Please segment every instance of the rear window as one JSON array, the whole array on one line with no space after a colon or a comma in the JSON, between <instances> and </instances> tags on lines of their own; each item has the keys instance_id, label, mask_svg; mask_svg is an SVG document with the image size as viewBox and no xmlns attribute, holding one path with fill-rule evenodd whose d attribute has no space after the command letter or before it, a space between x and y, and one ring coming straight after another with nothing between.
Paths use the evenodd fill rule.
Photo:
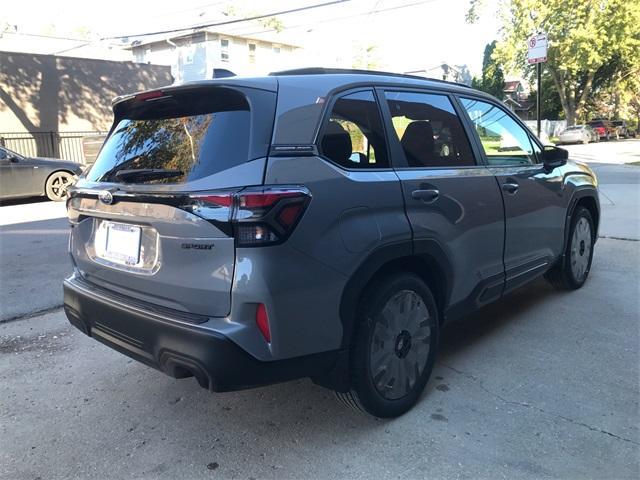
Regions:
<instances>
[{"instance_id":1,"label":"rear window","mask_svg":"<svg viewBox=\"0 0 640 480\"><path fill-rule=\"evenodd\" d=\"M116 125L87 176L88 181L105 182L154 183L181 183L206 177L248 161L251 123L249 104L241 93L228 89L217 89L218 92L199 92L168 94L163 97L144 100L131 100L121 117L116 119ZM134 171L154 170L153 174L136 175Z\"/></svg>"},{"instance_id":2,"label":"rear window","mask_svg":"<svg viewBox=\"0 0 640 480\"><path fill-rule=\"evenodd\" d=\"M597 121L593 122L589 122L588 125L594 127L601 127L603 126L603 122Z\"/></svg>"}]
</instances>

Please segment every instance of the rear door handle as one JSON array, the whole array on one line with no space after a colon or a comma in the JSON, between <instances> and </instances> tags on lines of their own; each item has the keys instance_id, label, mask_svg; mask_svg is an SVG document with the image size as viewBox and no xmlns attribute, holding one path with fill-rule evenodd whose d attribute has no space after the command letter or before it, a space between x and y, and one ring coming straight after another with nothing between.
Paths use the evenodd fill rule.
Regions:
<instances>
[{"instance_id":1,"label":"rear door handle","mask_svg":"<svg viewBox=\"0 0 640 480\"><path fill-rule=\"evenodd\" d=\"M513 182L507 182L503 184L502 185L502 190L506 192L511 194L515 194L518 190L519 189L519 185L517 183Z\"/></svg>"},{"instance_id":2,"label":"rear door handle","mask_svg":"<svg viewBox=\"0 0 640 480\"><path fill-rule=\"evenodd\" d=\"M437 200L439 196L439 190L435 189L421 189L412 191L412 198L417 200L421 200L426 203L431 203Z\"/></svg>"}]
</instances>

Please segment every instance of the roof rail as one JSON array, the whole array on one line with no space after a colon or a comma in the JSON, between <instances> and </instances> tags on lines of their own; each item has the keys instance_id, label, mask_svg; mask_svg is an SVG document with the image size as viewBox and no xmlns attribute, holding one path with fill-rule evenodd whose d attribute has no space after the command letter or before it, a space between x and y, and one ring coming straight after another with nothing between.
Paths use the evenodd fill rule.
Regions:
<instances>
[{"instance_id":1,"label":"roof rail","mask_svg":"<svg viewBox=\"0 0 640 480\"><path fill-rule=\"evenodd\" d=\"M370 70L357 69L339 68L309 67L305 68L293 69L274 72L269 73L270 76L299 75L314 75L337 74L359 74L368 75L387 76L412 79L435 82L458 86L467 88L471 88L470 86L462 83L452 82L440 79L407 74Z\"/></svg>"}]
</instances>

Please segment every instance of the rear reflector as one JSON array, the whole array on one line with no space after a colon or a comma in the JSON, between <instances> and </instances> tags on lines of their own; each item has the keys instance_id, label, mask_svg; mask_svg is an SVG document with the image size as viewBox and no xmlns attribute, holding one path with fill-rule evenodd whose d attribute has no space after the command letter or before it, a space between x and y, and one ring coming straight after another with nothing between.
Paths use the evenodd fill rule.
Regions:
<instances>
[{"instance_id":1,"label":"rear reflector","mask_svg":"<svg viewBox=\"0 0 640 480\"><path fill-rule=\"evenodd\" d=\"M267 313L266 308L264 304L258 304L256 312L256 323L261 333L267 342L271 342L271 337L270 333L269 322Z\"/></svg>"}]
</instances>

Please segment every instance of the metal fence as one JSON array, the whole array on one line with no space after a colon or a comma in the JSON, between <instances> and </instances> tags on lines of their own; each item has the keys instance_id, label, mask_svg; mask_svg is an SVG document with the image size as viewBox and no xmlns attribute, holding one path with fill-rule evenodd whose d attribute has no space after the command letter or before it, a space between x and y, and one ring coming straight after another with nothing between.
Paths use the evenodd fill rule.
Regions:
<instances>
[{"instance_id":1,"label":"metal fence","mask_svg":"<svg viewBox=\"0 0 640 480\"><path fill-rule=\"evenodd\" d=\"M85 149L93 150L88 145L98 143L101 136L103 139L107 132L95 131L51 132L22 132L0 133L0 145L25 156L37 156L63 159L81 163L89 163L93 160L92 156L94 152Z\"/></svg>"}]
</instances>

